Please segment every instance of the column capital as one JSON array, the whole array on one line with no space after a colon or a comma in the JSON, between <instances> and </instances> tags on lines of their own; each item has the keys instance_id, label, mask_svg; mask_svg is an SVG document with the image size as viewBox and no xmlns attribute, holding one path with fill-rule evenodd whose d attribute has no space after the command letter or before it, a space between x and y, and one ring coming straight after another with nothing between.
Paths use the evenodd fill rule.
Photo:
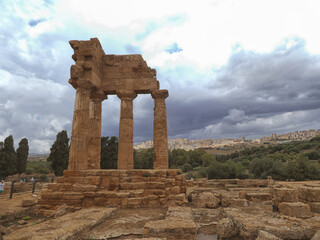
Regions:
<instances>
[{"instance_id":1,"label":"column capital","mask_svg":"<svg viewBox=\"0 0 320 240\"><path fill-rule=\"evenodd\" d=\"M164 99L168 97L169 95L168 90L164 89L160 90L155 90L151 92L151 95L153 99L157 99L162 98Z\"/></svg>"},{"instance_id":2,"label":"column capital","mask_svg":"<svg viewBox=\"0 0 320 240\"><path fill-rule=\"evenodd\" d=\"M117 96L121 99L132 99L132 100L136 98L137 97L137 93L131 90L117 90L116 95L117 93Z\"/></svg>"},{"instance_id":3,"label":"column capital","mask_svg":"<svg viewBox=\"0 0 320 240\"><path fill-rule=\"evenodd\" d=\"M104 101L102 100L108 99L107 93L106 95L103 91L92 91L90 95L90 99L93 100Z\"/></svg>"}]
</instances>

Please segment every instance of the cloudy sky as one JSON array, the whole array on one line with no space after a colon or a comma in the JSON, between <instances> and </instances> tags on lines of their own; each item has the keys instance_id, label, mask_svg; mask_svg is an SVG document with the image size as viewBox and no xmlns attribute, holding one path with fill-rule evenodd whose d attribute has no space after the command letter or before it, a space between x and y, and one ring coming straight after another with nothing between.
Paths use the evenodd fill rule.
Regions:
<instances>
[{"instance_id":1,"label":"cloudy sky","mask_svg":"<svg viewBox=\"0 0 320 240\"><path fill-rule=\"evenodd\" d=\"M107 54L142 54L150 67L156 68L161 88L168 89L170 95L167 99L168 133L170 138L184 137L192 139L209 138L257 138L274 133L282 133L299 130L320 128L320 36L319 28L320 18L320 2L316 0L171 0L119 0L115 1L81 0L0 0L0 141L12 133L16 144L24 137L29 138L30 152L37 153L48 152L58 132L64 129L71 135L71 128L75 91L68 82L73 51L68 44L68 40L87 40L97 36ZM150 95L139 95L134 101L134 141L152 140L153 101ZM115 96L111 96L103 104L102 123L102 136L118 135L120 100Z\"/></svg>"}]
</instances>

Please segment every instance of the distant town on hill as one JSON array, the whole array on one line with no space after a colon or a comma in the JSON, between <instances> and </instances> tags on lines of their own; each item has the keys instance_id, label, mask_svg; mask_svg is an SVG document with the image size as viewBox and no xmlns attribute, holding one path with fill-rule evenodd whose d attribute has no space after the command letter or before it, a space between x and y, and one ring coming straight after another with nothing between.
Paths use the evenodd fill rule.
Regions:
<instances>
[{"instance_id":1,"label":"distant town on hill","mask_svg":"<svg viewBox=\"0 0 320 240\"><path fill-rule=\"evenodd\" d=\"M298 131L281 134L273 134L270 136L265 136L259 139L249 140L244 137L237 139L202 139L190 140L186 138L168 139L168 146L169 150L176 149L192 150L200 148L226 149L234 150L243 148L249 146L256 146L264 144L269 144L284 143L292 141L302 141L310 139L320 134L320 129L316 130L311 129L311 130ZM145 149L153 147L153 141L147 141L134 145L134 149L138 150L141 149Z\"/></svg>"}]
</instances>

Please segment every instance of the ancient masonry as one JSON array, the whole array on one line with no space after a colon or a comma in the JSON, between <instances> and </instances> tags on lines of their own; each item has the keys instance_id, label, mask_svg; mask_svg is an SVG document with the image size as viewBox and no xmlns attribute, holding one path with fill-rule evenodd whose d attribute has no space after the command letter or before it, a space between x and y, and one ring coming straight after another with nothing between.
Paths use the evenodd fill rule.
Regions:
<instances>
[{"instance_id":1,"label":"ancient masonry","mask_svg":"<svg viewBox=\"0 0 320 240\"><path fill-rule=\"evenodd\" d=\"M105 55L98 38L93 38L88 41L69 41L74 51L73 59L76 64L71 66L71 78L69 82L76 90L69 161L69 166L64 175L57 183L49 184L48 190L41 195L40 208L52 209L62 204L80 207L99 206L109 206L132 207L169 205L182 204L186 202L185 195L186 188L185 180L180 170L168 170L168 162L167 121L165 100L168 96L168 91L159 89L159 83L156 78L156 70L148 67L141 55ZM154 109L154 170L135 170L133 158L133 101L138 94L151 94L155 104ZM101 108L101 103L108 95L116 95L121 99L118 154L118 170L100 170Z\"/></svg>"}]
</instances>

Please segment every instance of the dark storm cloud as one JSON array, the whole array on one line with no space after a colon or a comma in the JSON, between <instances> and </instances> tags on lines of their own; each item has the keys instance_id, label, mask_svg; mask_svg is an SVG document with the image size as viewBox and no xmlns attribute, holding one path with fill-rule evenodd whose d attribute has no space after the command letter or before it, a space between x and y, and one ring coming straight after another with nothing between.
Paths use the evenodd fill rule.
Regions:
<instances>
[{"instance_id":1,"label":"dark storm cloud","mask_svg":"<svg viewBox=\"0 0 320 240\"><path fill-rule=\"evenodd\" d=\"M227 92L223 97L234 103L234 105L237 109L241 109L250 114L265 114L279 112L303 110L319 108L320 86L320 55L311 55L306 51L304 41L300 39L292 39L286 41L272 52L267 54L259 54L242 50L233 54L230 59L228 64L217 72L216 80L210 87L216 92Z\"/></svg>"},{"instance_id":2,"label":"dark storm cloud","mask_svg":"<svg viewBox=\"0 0 320 240\"><path fill-rule=\"evenodd\" d=\"M305 43L301 38L288 39L270 53L256 53L241 49L233 53L226 65L219 69L214 71L215 76L208 82L207 86L192 84L188 86L181 86L176 75L184 76L185 73L177 69L171 70L176 72L174 78L170 78L170 72L162 73L163 77L168 74L171 95L167 100L168 122L168 133L170 137L216 138L221 137L260 137L267 134L306 129L320 127L319 123L315 120L320 116L320 55L310 55L305 48ZM205 76L192 74L193 81L196 82ZM151 134L148 139L153 139ZM142 125L137 129L143 128ZM153 118L150 112L149 116Z\"/></svg>"},{"instance_id":3,"label":"dark storm cloud","mask_svg":"<svg viewBox=\"0 0 320 240\"><path fill-rule=\"evenodd\" d=\"M38 29L38 23L45 18L40 18L35 20L31 19L27 21L17 14L13 16L7 8L9 6L2 2L0 8L9 11L3 11L2 19L7 19L0 23L0 46L1 44L0 59L0 142L11 133L14 137L16 145L24 137L29 138L30 152L48 152L53 141L57 133L63 129L71 130L70 123L72 120L72 111L74 94L72 87L67 85L67 81L69 77L69 69L72 62L71 56L72 50L68 45L67 37L51 32L47 33L43 33ZM36 30L35 35L30 34L28 28ZM32 24L32 28L28 27Z\"/></svg>"}]
</instances>

